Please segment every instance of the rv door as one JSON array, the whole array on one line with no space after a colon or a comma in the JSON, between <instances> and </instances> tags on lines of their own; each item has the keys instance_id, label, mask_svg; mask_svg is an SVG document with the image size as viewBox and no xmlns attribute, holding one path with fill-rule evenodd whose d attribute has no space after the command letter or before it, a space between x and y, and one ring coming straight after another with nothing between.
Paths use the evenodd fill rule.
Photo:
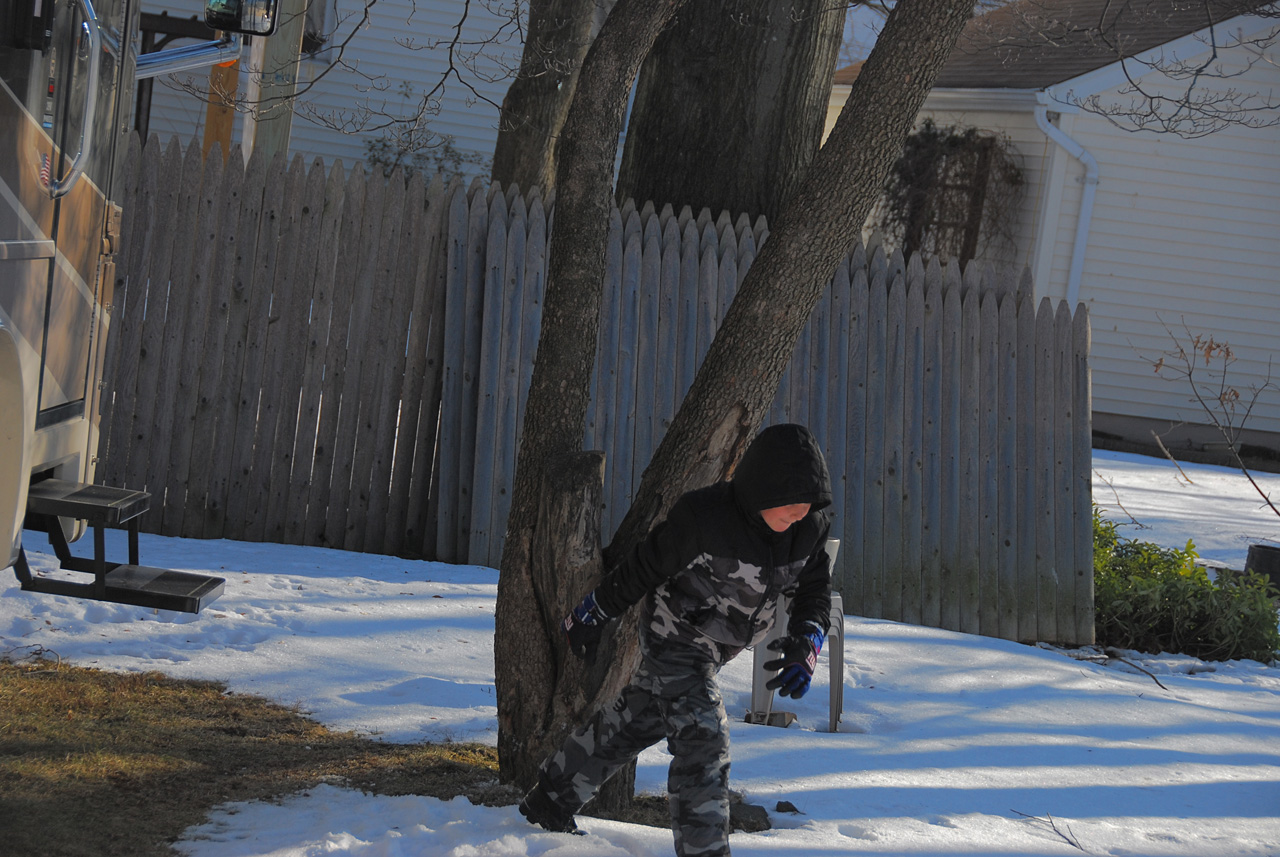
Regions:
<instances>
[{"instance_id":1,"label":"rv door","mask_svg":"<svg viewBox=\"0 0 1280 857\"><path fill-rule=\"evenodd\" d=\"M0 564L14 561L19 546L27 483L33 474L91 483L97 439L97 397L107 320L114 284L113 254L119 242L119 211L111 202L132 90L134 63L131 24L138 14L128 0L0 0L0 547Z\"/></svg>"}]
</instances>

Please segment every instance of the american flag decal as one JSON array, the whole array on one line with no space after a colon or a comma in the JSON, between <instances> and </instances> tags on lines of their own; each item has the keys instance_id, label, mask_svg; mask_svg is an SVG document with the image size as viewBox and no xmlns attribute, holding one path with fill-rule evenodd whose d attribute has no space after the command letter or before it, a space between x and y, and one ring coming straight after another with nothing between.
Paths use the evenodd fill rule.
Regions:
<instances>
[{"instance_id":1,"label":"american flag decal","mask_svg":"<svg viewBox=\"0 0 1280 857\"><path fill-rule=\"evenodd\" d=\"M39 173L40 180L43 186L48 188L50 183L50 160L48 154L41 154L41 165Z\"/></svg>"}]
</instances>

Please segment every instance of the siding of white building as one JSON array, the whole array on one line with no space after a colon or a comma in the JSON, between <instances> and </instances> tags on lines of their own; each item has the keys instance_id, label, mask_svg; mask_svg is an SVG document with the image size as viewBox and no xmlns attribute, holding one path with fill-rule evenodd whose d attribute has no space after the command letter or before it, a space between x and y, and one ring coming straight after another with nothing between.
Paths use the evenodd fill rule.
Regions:
<instances>
[{"instance_id":1,"label":"siding of white building","mask_svg":"<svg viewBox=\"0 0 1280 857\"><path fill-rule=\"evenodd\" d=\"M303 58L298 69L299 88L312 87L302 98L292 124L290 154L301 155L307 163L318 157L329 164L339 159L347 165L366 161L366 141L380 137L383 132L372 129L344 131L330 127L364 107L402 117L414 109L416 98L441 81L450 67L446 46L431 47L433 42L451 38L461 18L463 4L446 0L422 3L411 0L379 0L368 9L369 20L351 40L343 56L343 64L315 82L336 56L336 50L324 50L317 59ZM460 152L486 159L492 156L501 101L510 82L509 70L519 64L521 32L500 11L501 3L471 3L460 35L463 46L454 50L459 75L446 79L438 115L427 119L432 132L449 137ZM184 141L202 138L206 103L177 83L179 79L200 91L208 87L207 71L156 78L149 129L163 140L175 135ZM347 37L365 6L356 0L330 0L329 17L341 21L331 44ZM185 0L151 0L145 10L185 17L202 14L202 5ZM248 91L247 47L242 52L239 93ZM232 141L242 140L244 116L236 118ZM475 176L487 171L473 165L463 172ZM400 92L406 82L416 97L406 98Z\"/></svg>"},{"instance_id":2,"label":"siding of white building","mask_svg":"<svg viewBox=\"0 0 1280 857\"><path fill-rule=\"evenodd\" d=\"M1188 385L1159 379L1151 364L1173 346L1165 324L1186 342L1186 330L1230 343L1237 359L1226 379L1243 393L1267 382L1280 313L1280 129L1229 129L1198 139L1119 131L1098 116L1080 115L1073 136L1099 160L1099 183L1079 297L1089 305L1093 319L1094 411L1147 416L1172 421L1204 422ZM1272 390L1249 417L1249 428L1280 433L1280 391ZM1220 365L1201 361L1197 370L1207 382Z\"/></svg>"}]
</instances>

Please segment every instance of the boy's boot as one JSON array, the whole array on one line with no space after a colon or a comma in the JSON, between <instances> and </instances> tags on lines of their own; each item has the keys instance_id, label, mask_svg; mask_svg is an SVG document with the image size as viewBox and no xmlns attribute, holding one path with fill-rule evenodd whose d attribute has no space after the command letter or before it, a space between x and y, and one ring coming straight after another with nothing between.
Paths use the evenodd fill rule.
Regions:
<instances>
[{"instance_id":1,"label":"boy's boot","mask_svg":"<svg viewBox=\"0 0 1280 857\"><path fill-rule=\"evenodd\" d=\"M578 829L572 812L568 812L553 802L540 781L524 798L519 805L519 811L529 822L552 832L580 834L584 833Z\"/></svg>"}]
</instances>

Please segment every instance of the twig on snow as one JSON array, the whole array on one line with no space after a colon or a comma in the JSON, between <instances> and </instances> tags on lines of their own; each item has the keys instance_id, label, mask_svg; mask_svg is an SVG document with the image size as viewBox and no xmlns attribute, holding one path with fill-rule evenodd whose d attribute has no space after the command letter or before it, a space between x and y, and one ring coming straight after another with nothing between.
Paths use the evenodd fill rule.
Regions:
<instances>
[{"instance_id":1,"label":"twig on snow","mask_svg":"<svg viewBox=\"0 0 1280 857\"><path fill-rule=\"evenodd\" d=\"M1151 435L1162 452L1169 461L1174 464L1182 478L1186 481L1188 485L1194 484L1192 480L1188 477L1179 464L1169 451L1158 434L1153 430L1151 430Z\"/></svg>"},{"instance_id":2,"label":"twig on snow","mask_svg":"<svg viewBox=\"0 0 1280 857\"><path fill-rule=\"evenodd\" d=\"M1148 529L1147 525L1141 523L1126 509L1121 501L1112 481L1108 479L1095 469L1094 474L1100 480L1108 486L1111 490L1115 499L1116 506L1127 516L1134 526L1140 529Z\"/></svg>"},{"instance_id":3,"label":"twig on snow","mask_svg":"<svg viewBox=\"0 0 1280 857\"><path fill-rule=\"evenodd\" d=\"M1048 824L1052 831L1070 845L1083 852L1088 853L1071 831L1070 827L1064 824L1066 828L1066 833L1059 829L1056 822L1050 814L1046 813ZM1042 821L1039 817L1026 814L1015 810L1011 810L1015 814L1031 820Z\"/></svg>"},{"instance_id":4,"label":"twig on snow","mask_svg":"<svg viewBox=\"0 0 1280 857\"><path fill-rule=\"evenodd\" d=\"M1167 691L1169 689L1162 684L1154 674L1125 657L1121 654L1120 650L1113 647L1108 647L1104 650L1109 656L1126 664L1136 669L1152 678L1158 686Z\"/></svg>"}]
</instances>

